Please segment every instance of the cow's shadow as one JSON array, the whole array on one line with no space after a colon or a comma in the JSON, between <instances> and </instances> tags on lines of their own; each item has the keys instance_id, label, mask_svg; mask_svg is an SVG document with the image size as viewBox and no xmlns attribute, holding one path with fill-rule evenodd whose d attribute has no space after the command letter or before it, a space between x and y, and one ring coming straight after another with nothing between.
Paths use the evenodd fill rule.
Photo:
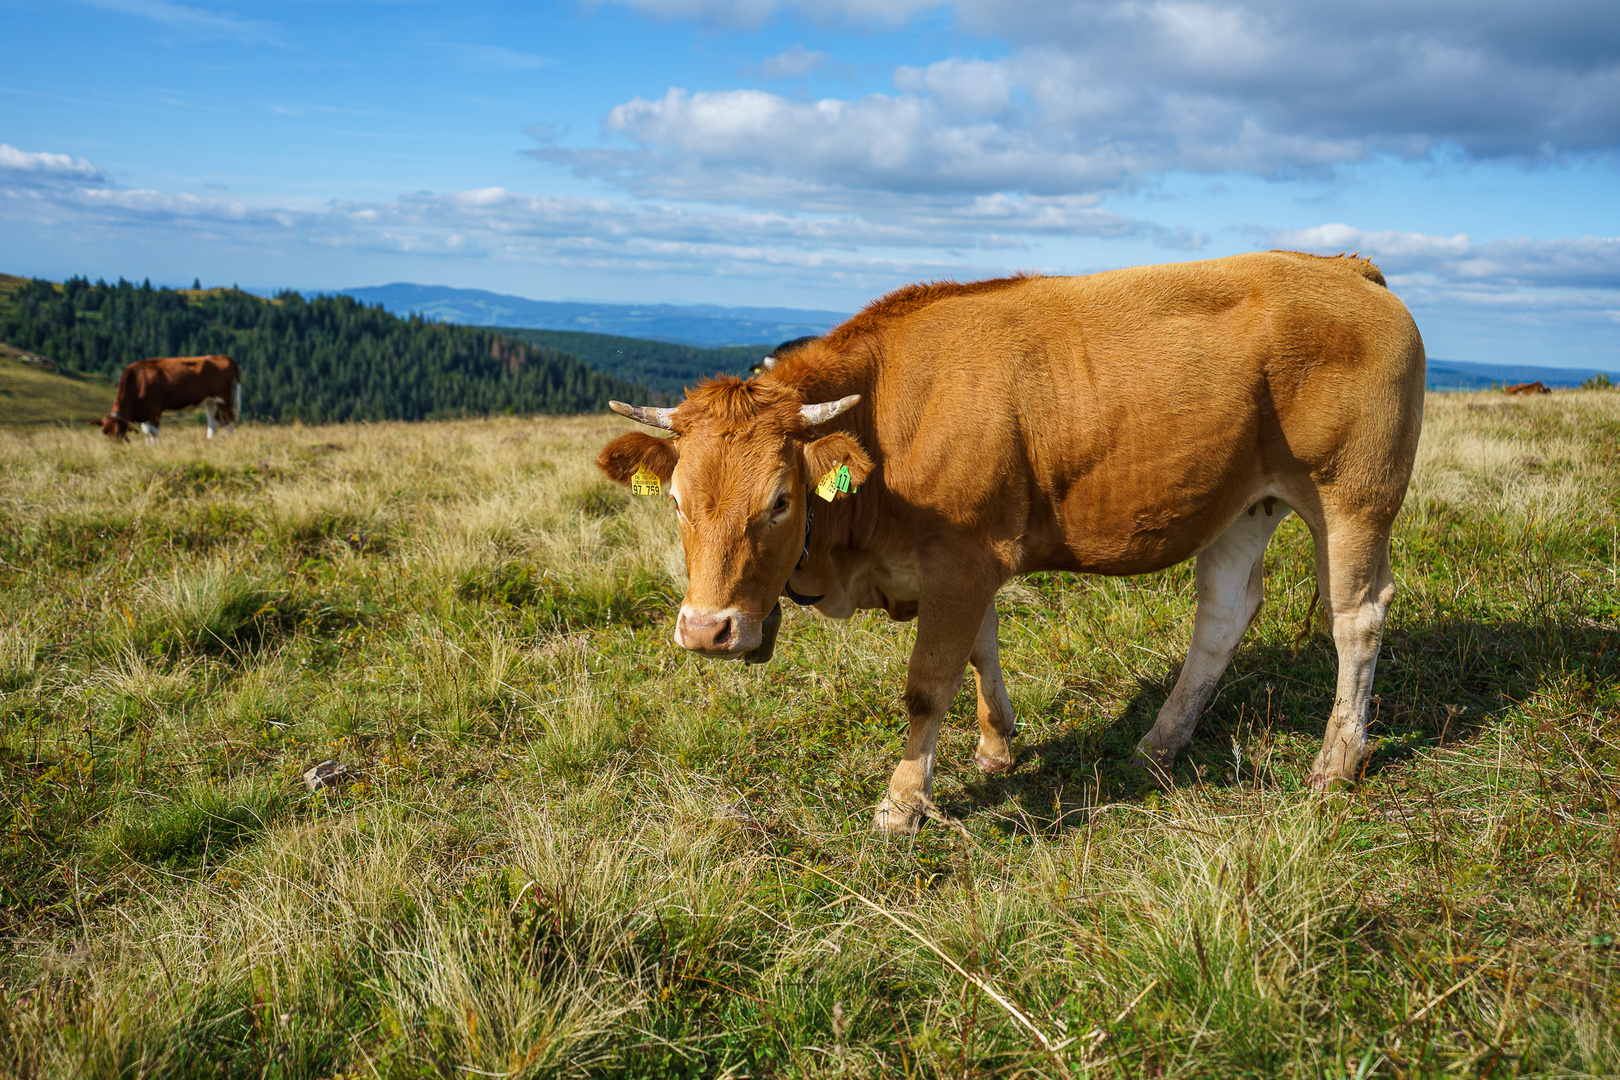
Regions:
<instances>
[{"instance_id":1,"label":"cow's shadow","mask_svg":"<svg viewBox=\"0 0 1620 1080\"><path fill-rule=\"evenodd\" d=\"M1459 619L1389 629L1380 654L1369 735L1374 751L1364 768L1363 778L1397 769L1423 749L1469 743L1493 725L1502 711L1555 679L1612 680L1620 676L1620 629L1590 620L1568 618L1493 622ZM1139 680L1137 691L1107 719L1076 723L1072 716L1097 707L1084 671L1070 672L1064 688L1040 716L1020 716L1024 730L1057 732L1019 746L1017 768L1000 776L967 775L958 797L947 800L946 813L969 815L997 805L1006 831L1062 831L1085 823L1087 806L1103 802L1140 802L1165 785L1130 761L1136 743L1152 725L1175 680L1178 668ZM1338 660L1330 638L1319 633L1297 648L1276 644L1241 645L1199 723L1194 743L1172 766L1167 783L1177 785L1300 787L1322 738L1333 699ZM1258 768L1252 758L1255 746L1279 751L1264 754Z\"/></svg>"}]
</instances>

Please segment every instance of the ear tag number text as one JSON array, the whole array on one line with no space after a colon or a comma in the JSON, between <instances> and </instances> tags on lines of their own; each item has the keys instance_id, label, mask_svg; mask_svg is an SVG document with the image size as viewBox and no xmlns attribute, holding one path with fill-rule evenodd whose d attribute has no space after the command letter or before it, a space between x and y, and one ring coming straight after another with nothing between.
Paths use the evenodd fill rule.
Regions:
<instances>
[{"instance_id":1,"label":"ear tag number text","mask_svg":"<svg viewBox=\"0 0 1620 1080\"><path fill-rule=\"evenodd\" d=\"M838 493L854 493L857 489L852 480L848 465L839 465L832 469L821 478L816 487L816 494L831 503Z\"/></svg>"},{"instance_id":2,"label":"ear tag number text","mask_svg":"<svg viewBox=\"0 0 1620 1080\"><path fill-rule=\"evenodd\" d=\"M662 494L661 483L659 477L644 466L641 466L632 477L631 489L633 494L639 496L658 496Z\"/></svg>"}]
</instances>

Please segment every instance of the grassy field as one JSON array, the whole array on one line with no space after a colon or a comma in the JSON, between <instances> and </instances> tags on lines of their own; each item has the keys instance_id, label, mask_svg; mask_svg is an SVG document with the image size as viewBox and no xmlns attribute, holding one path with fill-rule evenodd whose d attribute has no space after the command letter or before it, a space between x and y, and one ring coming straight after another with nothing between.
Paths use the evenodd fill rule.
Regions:
<instances>
[{"instance_id":1,"label":"grassy field","mask_svg":"<svg viewBox=\"0 0 1620 1080\"><path fill-rule=\"evenodd\" d=\"M1378 672L1374 756L1357 790L1319 798L1300 789L1331 702L1332 644L1309 626L1310 543L1294 519L1268 552L1268 600L1168 790L1154 790L1124 760L1162 702L1191 628L1190 567L1132 581L1038 576L1003 591L1003 664L1025 730L1016 771L987 781L972 769L973 705L964 692L940 751L940 819L910 841L873 838L868 821L902 745L900 695L913 629L872 614L841 624L789 612L775 662L759 669L703 663L668 641L682 566L670 508L606 484L590 462L622 421L599 418L244 430L208 444L189 426L147 445L110 446L89 429L0 433L0 1074L23 1077L707 1077L1620 1076L1620 552L1620 392L1431 396L1420 464L1394 546L1399 593ZM298 776L325 757L350 765L354 782L310 795Z\"/></svg>"},{"instance_id":2,"label":"grassy field","mask_svg":"<svg viewBox=\"0 0 1620 1080\"><path fill-rule=\"evenodd\" d=\"M38 363L30 363L22 358L30 355L0 344L0 427L72 424L106 415L112 407L114 387L111 381L80 373L48 370Z\"/></svg>"}]
</instances>

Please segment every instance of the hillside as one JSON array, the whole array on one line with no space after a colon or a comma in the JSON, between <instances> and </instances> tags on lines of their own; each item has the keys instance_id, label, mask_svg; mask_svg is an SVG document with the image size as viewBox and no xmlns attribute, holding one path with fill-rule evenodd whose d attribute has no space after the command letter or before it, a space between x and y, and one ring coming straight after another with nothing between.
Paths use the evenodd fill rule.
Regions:
<instances>
[{"instance_id":1,"label":"hillside","mask_svg":"<svg viewBox=\"0 0 1620 1080\"><path fill-rule=\"evenodd\" d=\"M112 407L113 385L109 379L58 368L39 357L0 343L0 426L27 426L85 420L105 415Z\"/></svg>"},{"instance_id":2,"label":"hillside","mask_svg":"<svg viewBox=\"0 0 1620 1080\"><path fill-rule=\"evenodd\" d=\"M290 291L268 300L233 289L177 290L121 281L114 285L75 278L61 284L11 279L0 288L0 341L50 358L62 367L111 377L131 362L153 356L228 353L242 365L244 416L279 421L415 420L470 415L586 412L602 410L610 398L649 398L650 392L640 385L597 372L573 356L487 329L400 318L347 297L319 296L309 299Z\"/></svg>"},{"instance_id":3,"label":"hillside","mask_svg":"<svg viewBox=\"0 0 1620 1080\"><path fill-rule=\"evenodd\" d=\"M806 309L763 307L732 307L720 305L633 304L535 300L480 290L402 283L339 291L367 303L379 303L397 315L421 314L424 318L473 325L584 332L676 342L708 348L741 344L774 344L800 336L820 334L847 318L849 313Z\"/></svg>"},{"instance_id":4,"label":"hillside","mask_svg":"<svg viewBox=\"0 0 1620 1080\"><path fill-rule=\"evenodd\" d=\"M580 332L510 328L500 328L502 332L514 338L571 354L597 370L627 381L635 382L678 399L686 387L714 374L746 374L749 366L771 350L767 345L708 348L639 338Z\"/></svg>"}]
</instances>

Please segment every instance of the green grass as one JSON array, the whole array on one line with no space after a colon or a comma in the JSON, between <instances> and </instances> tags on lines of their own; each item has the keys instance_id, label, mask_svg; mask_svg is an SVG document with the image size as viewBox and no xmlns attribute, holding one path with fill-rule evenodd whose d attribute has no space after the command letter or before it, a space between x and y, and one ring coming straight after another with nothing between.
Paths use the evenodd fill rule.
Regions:
<instances>
[{"instance_id":1,"label":"green grass","mask_svg":"<svg viewBox=\"0 0 1620 1080\"><path fill-rule=\"evenodd\" d=\"M1620 576L1620 394L1590 390L1509 403L1491 394L1431 397L1418 474L1395 540L1399 593L1378 669L1374 757L1355 791L1321 798L1301 789L1332 698L1332 644L1305 621L1312 581L1309 536L1290 520L1267 553L1268 599L1168 790L1156 790L1124 762L1163 700L1191 629L1191 568L1125 581L1042 574L1002 594L1003 666L1025 731L1015 772L988 780L972 769L973 705L965 690L942 743L936 796L946 815L913 840L873 838L868 823L901 747L901 690L913 629L870 614L841 624L790 611L775 661L759 669L704 663L668 641L683 565L668 506L604 484L590 461L622 423L600 418L245 429L209 443L188 427L147 445L109 446L91 429L0 433L0 1075L363 1077L1606 1076L1620 1075ZM310 795L298 776L329 756L352 766L355 782Z\"/></svg>"},{"instance_id":2,"label":"green grass","mask_svg":"<svg viewBox=\"0 0 1620 1080\"><path fill-rule=\"evenodd\" d=\"M23 361L22 355L8 346L0 345L0 427L75 424L106 415L112 407L114 388L110 381L74 372L45 370L42 366Z\"/></svg>"}]
</instances>

